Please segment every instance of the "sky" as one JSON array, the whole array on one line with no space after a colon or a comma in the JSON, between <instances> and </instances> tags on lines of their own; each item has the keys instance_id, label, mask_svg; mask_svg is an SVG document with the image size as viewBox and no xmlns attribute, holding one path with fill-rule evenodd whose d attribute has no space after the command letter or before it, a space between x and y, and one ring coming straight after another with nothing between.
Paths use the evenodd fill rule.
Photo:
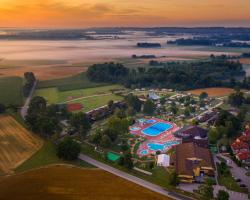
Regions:
<instances>
[{"instance_id":1,"label":"sky","mask_svg":"<svg viewBox=\"0 0 250 200\"><path fill-rule=\"evenodd\" d=\"M127 26L132 27L173 26L185 26L189 27L198 26L234 26L250 27L250 0L0 0L0 27L40 28L75 28L98 27L123 27Z\"/></svg>"}]
</instances>

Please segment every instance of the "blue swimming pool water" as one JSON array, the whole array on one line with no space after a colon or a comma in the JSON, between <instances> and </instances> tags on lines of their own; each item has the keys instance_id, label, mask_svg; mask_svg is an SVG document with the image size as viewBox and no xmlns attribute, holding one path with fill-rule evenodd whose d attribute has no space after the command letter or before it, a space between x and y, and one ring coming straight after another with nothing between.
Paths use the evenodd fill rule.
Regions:
<instances>
[{"instance_id":1,"label":"blue swimming pool water","mask_svg":"<svg viewBox=\"0 0 250 200\"><path fill-rule=\"evenodd\" d=\"M157 123L147 128L142 130L142 133L149 136L157 136L163 132L168 130L172 128L173 127L172 125L167 123L160 122L158 123Z\"/></svg>"},{"instance_id":2,"label":"blue swimming pool water","mask_svg":"<svg viewBox=\"0 0 250 200\"><path fill-rule=\"evenodd\" d=\"M147 123L155 123L157 121L153 119L150 119L145 122Z\"/></svg>"},{"instance_id":3,"label":"blue swimming pool water","mask_svg":"<svg viewBox=\"0 0 250 200\"><path fill-rule=\"evenodd\" d=\"M147 155L148 154L148 150L143 150L139 153L142 155Z\"/></svg>"},{"instance_id":4,"label":"blue swimming pool water","mask_svg":"<svg viewBox=\"0 0 250 200\"><path fill-rule=\"evenodd\" d=\"M148 143L147 145L150 150L156 151L160 150L158 151L163 151L169 147L171 147L171 146L179 144L179 142L177 141L170 141L163 144L157 143Z\"/></svg>"}]
</instances>

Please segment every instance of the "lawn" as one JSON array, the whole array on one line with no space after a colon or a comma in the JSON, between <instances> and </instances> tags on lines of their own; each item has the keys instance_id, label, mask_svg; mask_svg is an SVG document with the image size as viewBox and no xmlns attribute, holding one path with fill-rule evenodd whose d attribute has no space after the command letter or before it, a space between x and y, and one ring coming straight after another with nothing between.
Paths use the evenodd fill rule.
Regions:
<instances>
[{"instance_id":1,"label":"lawn","mask_svg":"<svg viewBox=\"0 0 250 200\"><path fill-rule=\"evenodd\" d=\"M23 79L19 77L0 77L0 103L2 103L6 105L14 104L15 105L22 105L23 103Z\"/></svg>"},{"instance_id":2,"label":"lawn","mask_svg":"<svg viewBox=\"0 0 250 200\"><path fill-rule=\"evenodd\" d=\"M119 85L106 85L108 86L103 86L91 88L82 89L67 91L60 91L55 87L40 89L39 89L35 92L35 96L41 96L45 98L48 102L49 104L54 103L66 103L70 100L70 103L82 103L84 107L84 111L88 111L95 108L103 106L107 104L109 100L117 101L122 99L122 97L112 94L112 90L121 89L123 89L123 87ZM81 98L83 99L78 99Z\"/></svg>"},{"instance_id":3,"label":"lawn","mask_svg":"<svg viewBox=\"0 0 250 200\"><path fill-rule=\"evenodd\" d=\"M62 163L72 164L83 167L92 167L92 166L85 162L79 160L71 162L66 162L58 158L56 154L56 147L52 142L48 141L46 142L45 142L42 148L35 154L29 159L17 168L14 170L17 172L21 172L36 168L37 168L52 164L64 164Z\"/></svg>"},{"instance_id":4,"label":"lawn","mask_svg":"<svg viewBox=\"0 0 250 200\"><path fill-rule=\"evenodd\" d=\"M70 166L65 165L61 166L52 166L30 171L23 173L7 177L0 178L0 195L6 199L34 199L38 200L57 199L65 200L82 199L108 200L112 199L121 200L129 199L134 200L153 200L167 200L168 198L121 178L99 169L83 169Z\"/></svg>"}]
</instances>

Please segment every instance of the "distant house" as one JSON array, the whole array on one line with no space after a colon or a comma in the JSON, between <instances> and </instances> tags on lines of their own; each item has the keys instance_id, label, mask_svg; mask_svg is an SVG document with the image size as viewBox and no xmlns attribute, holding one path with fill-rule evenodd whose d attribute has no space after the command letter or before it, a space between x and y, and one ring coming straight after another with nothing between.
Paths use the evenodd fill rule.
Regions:
<instances>
[{"instance_id":1,"label":"distant house","mask_svg":"<svg viewBox=\"0 0 250 200\"><path fill-rule=\"evenodd\" d=\"M189 143L185 143L178 145L174 147L174 152L171 156L170 162L174 167L176 171L181 182L185 183L202 182L203 182L205 177L214 177L215 167L214 169L214 164L211 152L206 148L199 147L199 146L191 142Z\"/></svg>"},{"instance_id":2,"label":"distant house","mask_svg":"<svg viewBox=\"0 0 250 200\"><path fill-rule=\"evenodd\" d=\"M174 133L175 136L182 139L182 142L185 143L192 142L201 147L208 148L208 131L200 127L196 126L186 126Z\"/></svg>"},{"instance_id":3,"label":"distant house","mask_svg":"<svg viewBox=\"0 0 250 200\"><path fill-rule=\"evenodd\" d=\"M149 94L149 99L156 101L160 99L160 96L156 95L156 93L154 91L150 91Z\"/></svg>"}]
</instances>

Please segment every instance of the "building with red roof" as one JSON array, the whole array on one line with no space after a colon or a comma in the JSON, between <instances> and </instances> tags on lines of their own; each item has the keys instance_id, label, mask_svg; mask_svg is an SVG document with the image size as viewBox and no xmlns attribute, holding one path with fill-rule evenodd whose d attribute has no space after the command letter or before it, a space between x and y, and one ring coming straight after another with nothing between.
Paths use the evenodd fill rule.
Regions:
<instances>
[{"instance_id":1,"label":"building with red roof","mask_svg":"<svg viewBox=\"0 0 250 200\"><path fill-rule=\"evenodd\" d=\"M250 128L248 127L246 131L242 133L242 135L236 139L234 143L231 144L231 148L236 158L244 163L250 163Z\"/></svg>"}]
</instances>

